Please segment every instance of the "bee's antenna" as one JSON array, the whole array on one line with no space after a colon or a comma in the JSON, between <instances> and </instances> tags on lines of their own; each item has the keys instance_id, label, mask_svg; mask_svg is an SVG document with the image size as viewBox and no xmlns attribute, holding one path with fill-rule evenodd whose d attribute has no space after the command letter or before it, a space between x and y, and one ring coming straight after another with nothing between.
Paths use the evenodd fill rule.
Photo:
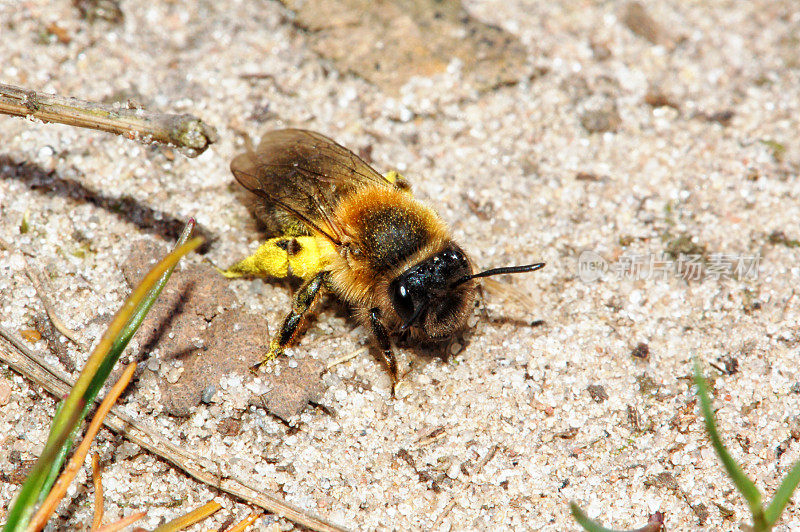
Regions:
<instances>
[{"instance_id":1,"label":"bee's antenna","mask_svg":"<svg viewBox=\"0 0 800 532\"><path fill-rule=\"evenodd\" d=\"M465 276L457 280L450 285L452 288L464 283L472 279L502 274L532 272L540 269L544 267L546 263L540 262L540 263L518 266L500 267L487 270L478 273Z\"/></svg>"}]
</instances>

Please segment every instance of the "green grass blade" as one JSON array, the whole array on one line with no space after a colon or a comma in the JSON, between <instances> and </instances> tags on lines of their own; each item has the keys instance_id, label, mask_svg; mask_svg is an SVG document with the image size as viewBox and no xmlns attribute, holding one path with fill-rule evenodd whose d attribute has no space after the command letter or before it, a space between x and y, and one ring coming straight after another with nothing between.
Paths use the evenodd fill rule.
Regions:
<instances>
[{"instance_id":1,"label":"green grass blade","mask_svg":"<svg viewBox=\"0 0 800 532\"><path fill-rule=\"evenodd\" d=\"M569 507L574 518L578 523L582 527L589 532L617 532L612 529L605 528L593 521L580 509L576 503L571 502Z\"/></svg>"},{"instance_id":2,"label":"green grass blade","mask_svg":"<svg viewBox=\"0 0 800 532\"><path fill-rule=\"evenodd\" d=\"M91 405L84 405L82 409L75 411L75 422L70 427L66 438L59 446L50 464L50 468L46 477L40 488L36 503L40 503L44 500L57 479L71 449L74 442L74 437L82 421L85 417Z\"/></svg>"},{"instance_id":3,"label":"green grass blade","mask_svg":"<svg viewBox=\"0 0 800 532\"><path fill-rule=\"evenodd\" d=\"M65 426L60 432L54 435L51 433L53 444L46 446L30 471L8 515L2 531L7 532L25 530L33 514L40 493L49 473L52 464L73 431L72 423L77 427L80 410L74 410L70 425Z\"/></svg>"},{"instance_id":4,"label":"green grass blade","mask_svg":"<svg viewBox=\"0 0 800 532\"><path fill-rule=\"evenodd\" d=\"M705 423L705 428L710 440L728 475L746 500L754 517L754 521L758 521L759 517L763 517L763 509L761 505L761 493L755 485L745 474L731 456L722 442L717 430L709 396L707 383L701 372L699 363L695 360L694 377Z\"/></svg>"},{"instance_id":5,"label":"green grass blade","mask_svg":"<svg viewBox=\"0 0 800 532\"><path fill-rule=\"evenodd\" d=\"M800 462L796 462L790 471L784 479L775 494L772 500L765 511L765 518L768 525L773 526L779 518L797 486L800 481Z\"/></svg>"}]
</instances>

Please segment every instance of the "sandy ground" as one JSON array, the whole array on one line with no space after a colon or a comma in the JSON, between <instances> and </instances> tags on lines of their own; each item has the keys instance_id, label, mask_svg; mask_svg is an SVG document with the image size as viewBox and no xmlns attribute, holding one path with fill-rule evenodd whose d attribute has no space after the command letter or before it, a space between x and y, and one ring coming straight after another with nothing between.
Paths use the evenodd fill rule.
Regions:
<instances>
[{"instance_id":1,"label":"sandy ground","mask_svg":"<svg viewBox=\"0 0 800 532\"><path fill-rule=\"evenodd\" d=\"M227 164L249 137L286 125L316 129L369 156L379 172L398 167L412 181L416 195L435 205L478 265L484 268L545 260L544 271L501 280L536 303L525 306L509 295L488 294L468 344L448 361L399 348L406 376L397 400L389 397L389 376L379 360L366 352L324 374L321 408L309 407L291 425L241 400L242 379L221 378L216 398L182 418L164 413L158 385L181 363L164 359L143 372L122 408L169 438L306 509L351 529L500 529L575 530L567 502L575 501L605 524L619 528L642 526L653 511L664 512L669 530L736 530L749 514L708 445L689 378L693 356L713 375L719 426L734 457L769 495L800 455L800 357L798 276L800 127L800 13L794 1L716 2L660 2L649 7L650 24L623 2L470 1L465 5L474 22L497 26L512 39L511 78L489 84L476 81L470 58L429 57L419 69L373 79L348 64L311 22L277 2L122 2L123 21L89 20L70 1L0 1L0 82L92 100L133 99L149 109L196 114L219 129L220 141L197 159L104 134L0 117L0 237L12 247L0 252L0 325L18 335L36 327L44 309L23 270L25 259L47 272L56 312L89 345L130 291L121 269L136 239L171 243L159 222L194 217L215 236L205 257L226 265L253 249L261 236L234 191ZM108 520L146 508L148 528L216 497L226 508L201 529L246 515L248 509L106 431L100 437ZM55 402L26 380L0 364L0 408L0 522L19 486L18 472L40 453ZM368 336L339 305L325 303L293 352L327 363L366 344ZM285 283L239 280L229 283L239 301L273 330L290 305L291 288ZM92 520L88 465L59 511L59 527L79 527ZM800 530L798 507L790 502L778 530ZM78 368L88 354L59 338ZM290 522L266 516L259 528L290 529ZM29 346L60 365L44 339ZM157 359L165 353L143 353L135 340L128 356ZM366 29L344 25L348 38Z\"/></svg>"}]
</instances>

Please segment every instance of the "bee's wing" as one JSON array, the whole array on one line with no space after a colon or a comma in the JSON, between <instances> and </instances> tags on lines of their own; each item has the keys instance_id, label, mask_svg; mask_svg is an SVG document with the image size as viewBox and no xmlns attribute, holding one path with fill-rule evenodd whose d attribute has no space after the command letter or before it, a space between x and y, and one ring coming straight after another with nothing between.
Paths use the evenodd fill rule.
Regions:
<instances>
[{"instance_id":1,"label":"bee's wing","mask_svg":"<svg viewBox=\"0 0 800 532\"><path fill-rule=\"evenodd\" d=\"M334 243L340 244L344 236L340 225L335 218L335 210L340 198L364 186L380 186L391 187L392 183L379 174L352 152L324 136L311 131L296 129L287 129L269 132L262 139L256 151L239 155L231 161L231 171L242 186L271 203L283 209L306 225L309 229L324 235Z\"/></svg>"},{"instance_id":2,"label":"bee's wing","mask_svg":"<svg viewBox=\"0 0 800 532\"><path fill-rule=\"evenodd\" d=\"M483 278L481 281L482 286L490 293L499 297L503 298L504 301L510 301L522 309L529 310L538 306L530 297L514 287L490 278Z\"/></svg>"}]
</instances>

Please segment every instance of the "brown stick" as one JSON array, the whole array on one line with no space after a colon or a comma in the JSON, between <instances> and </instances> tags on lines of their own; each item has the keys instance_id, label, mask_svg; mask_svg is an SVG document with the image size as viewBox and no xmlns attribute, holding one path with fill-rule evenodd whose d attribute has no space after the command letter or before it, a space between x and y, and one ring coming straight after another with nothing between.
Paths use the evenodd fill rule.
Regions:
<instances>
[{"instance_id":1,"label":"brown stick","mask_svg":"<svg viewBox=\"0 0 800 532\"><path fill-rule=\"evenodd\" d=\"M235 525L231 528L224 532L243 532L249 526L256 522L263 514L263 512L253 512L246 517L246 518Z\"/></svg>"},{"instance_id":2,"label":"brown stick","mask_svg":"<svg viewBox=\"0 0 800 532\"><path fill-rule=\"evenodd\" d=\"M174 145L180 148L189 148L186 155L192 157L199 155L219 139L216 130L192 115L187 114L179 115L160 113L111 105L106 105L29 90L0 83L0 114L39 119L45 122L51 122L99 130L125 136L130 139Z\"/></svg>"},{"instance_id":3,"label":"brown stick","mask_svg":"<svg viewBox=\"0 0 800 532\"><path fill-rule=\"evenodd\" d=\"M66 326L60 319L55 312L48 296L43 288L43 281L38 271L35 270L28 266L25 271L44 307L46 313L54 328L63 335L84 351L88 351L87 347L77 339L77 334Z\"/></svg>"},{"instance_id":4,"label":"brown stick","mask_svg":"<svg viewBox=\"0 0 800 532\"><path fill-rule=\"evenodd\" d=\"M92 456L92 476L94 488L94 516L91 531L95 532L101 527L104 511L104 507L102 481L99 460L100 460L99 453L95 452Z\"/></svg>"},{"instance_id":5,"label":"brown stick","mask_svg":"<svg viewBox=\"0 0 800 532\"><path fill-rule=\"evenodd\" d=\"M220 504L213 500L194 510L186 514L161 525L154 529L153 532L174 532L182 530L200 521L205 519L222 508Z\"/></svg>"},{"instance_id":6,"label":"brown stick","mask_svg":"<svg viewBox=\"0 0 800 532\"><path fill-rule=\"evenodd\" d=\"M130 417L120 413L116 408L113 408L103 423L111 430L124 435L127 439L154 454L172 463L190 476L199 481L315 531L322 532L343 532L347 529L323 519L285 501L278 495L265 492L234 475L217 473L225 470L224 465L193 454L165 439L156 432ZM17 349L7 351L0 342L0 361L6 363L14 370L42 387L58 399L64 397L73 385L75 381L59 369L47 365L42 358L34 353L7 331L0 326L0 335Z\"/></svg>"},{"instance_id":7,"label":"brown stick","mask_svg":"<svg viewBox=\"0 0 800 532\"><path fill-rule=\"evenodd\" d=\"M127 526L137 521L146 516L146 511L141 511L130 515L114 523L104 526L96 532L116 532L123 529Z\"/></svg>"}]
</instances>

